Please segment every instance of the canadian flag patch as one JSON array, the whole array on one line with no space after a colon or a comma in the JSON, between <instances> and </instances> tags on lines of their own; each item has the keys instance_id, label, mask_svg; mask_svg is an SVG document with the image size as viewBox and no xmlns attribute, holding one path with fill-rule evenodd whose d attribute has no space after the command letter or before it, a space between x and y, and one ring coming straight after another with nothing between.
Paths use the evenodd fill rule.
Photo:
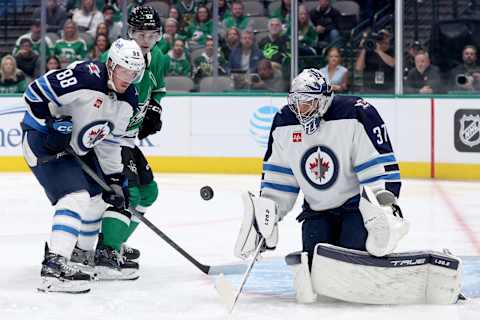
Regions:
<instances>
[{"instance_id":1,"label":"canadian flag patch","mask_svg":"<svg viewBox=\"0 0 480 320\"><path fill-rule=\"evenodd\" d=\"M302 132L293 132L292 135L292 142L302 142Z\"/></svg>"},{"instance_id":2,"label":"canadian flag patch","mask_svg":"<svg viewBox=\"0 0 480 320\"><path fill-rule=\"evenodd\" d=\"M103 103L103 100L101 98L97 98L93 106L98 109L100 108Z\"/></svg>"}]
</instances>

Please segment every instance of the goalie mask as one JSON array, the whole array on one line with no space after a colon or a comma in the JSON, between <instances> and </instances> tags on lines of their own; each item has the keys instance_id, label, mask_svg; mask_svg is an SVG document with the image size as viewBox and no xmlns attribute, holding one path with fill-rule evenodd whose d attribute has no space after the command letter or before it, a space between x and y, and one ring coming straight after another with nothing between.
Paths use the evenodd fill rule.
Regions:
<instances>
[{"instance_id":1,"label":"goalie mask","mask_svg":"<svg viewBox=\"0 0 480 320\"><path fill-rule=\"evenodd\" d=\"M296 116L303 128L306 134L310 135L314 133L318 130L321 118L327 111L333 99L334 95L332 89L328 80L321 74L318 69L304 69L292 82L288 98L288 103L289 107Z\"/></svg>"},{"instance_id":2,"label":"goalie mask","mask_svg":"<svg viewBox=\"0 0 480 320\"><path fill-rule=\"evenodd\" d=\"M138 6L133 9L128 18L128 34L131 39L135 40L142 50L143 54L147 54L160 39L162 34L161 29L161 22L160 17L154 8L150 6Z\"/></svg>"}]
</instances>

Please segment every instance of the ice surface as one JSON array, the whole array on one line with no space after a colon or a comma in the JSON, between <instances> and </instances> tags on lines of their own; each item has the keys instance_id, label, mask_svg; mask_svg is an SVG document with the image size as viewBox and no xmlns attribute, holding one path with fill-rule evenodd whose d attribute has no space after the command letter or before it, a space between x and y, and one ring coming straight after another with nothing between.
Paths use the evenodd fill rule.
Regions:
<instances>
[{"instance_id":1,"label":"ice surface","mask_svg":"<svg viewBox=\"0 0 480 320\"><path fill-rule=\"evenodd\" d=\"M296 319L300 320L319 319L337 320L348 319L365 319L374 320L397 319L480 320L480 299L473 299L461 304L450 306L371 306L347 304L324 299L313 305L296 305L288 280L288 269L280 266L276 272L268 263L263 265L272 269L271 274L263 271L263 279L247 282L246 291L241 295L233 315L228 315L214 288L213 278L203 274L145 226L141 226L128 244L142 249L140 280L130 282L95 282L91 293L83 295L45 294L37 293L35 289L38 283L44 243L48 238L53 211L42 189L30 173L20 174L0 174L0 189L2 202L0 216L0 319L69 319L128 319L132 320L149 319ZM147 215L158 227L202 263L212 265L241 262L232 256L233 248L243 211L240 194L244 190L258 190L259 177L244 175L161 175L156 176L160 191L159 198ZM404 183L400 202L405 215L411 222L411 230L400 246L400 251L449 248L453 253L463 256L480 256L480 183L408 180ZM280 225L280 242L276 251L266 254L264 262L282 260L284 255L301 248L300 226L294 219L299 212L299 202L296 208ZM216 194L210 202L200 199L199 188L205 185L211 185ZM465 272L471 277L478 275L478 264ZM262 271L262 264L253 273ZM257 286L272 289L266 291Z\"/></svg>"}]
</instances>

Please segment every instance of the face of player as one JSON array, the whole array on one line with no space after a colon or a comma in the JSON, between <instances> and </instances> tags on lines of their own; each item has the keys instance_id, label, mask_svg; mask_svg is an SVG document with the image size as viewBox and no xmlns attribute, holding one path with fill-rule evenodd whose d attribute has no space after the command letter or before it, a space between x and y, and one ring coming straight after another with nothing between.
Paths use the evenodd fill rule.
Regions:
<instances>
[{"instance_id":1,"label":"face of player","mask_svg":"<svg viewBox=\"0 0 480 320\"><path fill-rule=\"evenodd\" d=\"M137 30L132 33L132 39L134 39L141 48L142 52L144 55L146 54L152 49L155 44L160 38L160 34L158 31L148 30Z\"/></svg>"},{"instance_id":2,"label":"face of player","mask_svg":"<svg viewBox=\"0 0 480 320\"><path fill-rule=\"evenodd\" d=\"M299 113L302 117L307 117L313 114L318 108L318 99L313 99L311 100L305 100L298 102L297 107L297 109Z\"/></svg>"},{"instance_id":3,"label":"face of player","mask_svg":"<svg viewBox=\"0 0 480 320\"><path fill-rule=\"evenodd\" d=\"M112 78L112 80L118 93L124 93L133 81L139 76L139 72L134 72L136 71L129 70L119 65L117 65L113 71Z\"/></svg>"}]
</instances>

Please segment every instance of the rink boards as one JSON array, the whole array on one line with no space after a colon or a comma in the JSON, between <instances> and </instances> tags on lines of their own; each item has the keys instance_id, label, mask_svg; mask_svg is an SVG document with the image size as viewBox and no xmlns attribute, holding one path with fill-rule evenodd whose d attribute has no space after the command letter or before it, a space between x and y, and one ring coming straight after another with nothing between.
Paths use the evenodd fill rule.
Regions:
<instances>
[{"instance_id":1,"label":"rink boards","mask_svg":"<svg viewBox=\"0 0 480 320\"><path fill-rule=\"evenodd\" d=\"M226 94L222 95L194 94L187 95L171 94L162 100L164 125L161 132L141 142L141 147L148 156L152 167L156 172L240 173L260 173L262 158L264 153L270 125L275 112L287 102L285 96L275 95ZM451 179L480 179L480 108L477 97L388 97L367 97L366 100L376 107L387 125L389 135L400 164L402 176L423 178L432 177ZM21 132L19 124L23 114L24 108L21 96L2 96L0 100L0 171L24 171L28 169L21 156Z\"/></svg>"}]
</instances>

